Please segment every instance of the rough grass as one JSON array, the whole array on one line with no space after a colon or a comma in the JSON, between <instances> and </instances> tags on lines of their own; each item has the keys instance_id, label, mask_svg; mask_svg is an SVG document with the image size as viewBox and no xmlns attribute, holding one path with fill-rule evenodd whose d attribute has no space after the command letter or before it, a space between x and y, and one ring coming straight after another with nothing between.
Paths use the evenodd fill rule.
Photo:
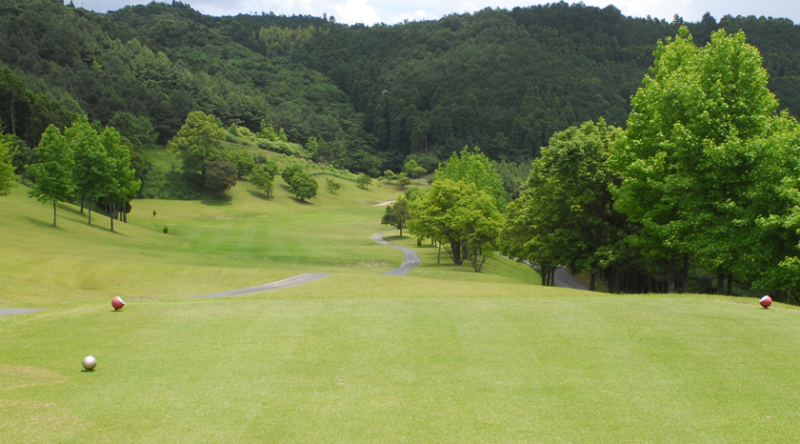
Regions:
<instances>
[{"instance_id":1,"label":"rough grass","mask_svg":"<svg viewBox=\"0 0 800 444\"><path fill-rule=\"evenodd\" d=\"M2 442L314 442L682 442L797 442L800 438L800 310L779 304L765 311L752 299L709 296L618 296L537 286L538 276L525 266L494 256L480 273L451 265L445 254L438 266L434 247L417 248L414 237L389 234L386 239L418 250L423 264L405 277L380 275L402 261L402 252L371 242L371 235L389 231L377 223L385 208L369 205L398 197L396 188L374 187L366 192L346 183L337 196L323 192L306 204L295 201L279 183L271 200L241 181L227 199L189 202L150 200L134 202L129 224L117 224L117 233L108 232L108 219L97 215L92 228L73 205L59 205L59 228L51 228L51 207L26 198L22 187L0 201L0 307L46 307L46 312L0 319L0 437ZM250 286L313 270L335 273L305 285L226 299L185 300L177 297ZM120 312L113 312L109 300L116 294L155 300L132 301ZM96 372L82 372L81 359L91 353L99 362ZM169 236L160 230L170 224Z\"/></svg>"}]
</instances>

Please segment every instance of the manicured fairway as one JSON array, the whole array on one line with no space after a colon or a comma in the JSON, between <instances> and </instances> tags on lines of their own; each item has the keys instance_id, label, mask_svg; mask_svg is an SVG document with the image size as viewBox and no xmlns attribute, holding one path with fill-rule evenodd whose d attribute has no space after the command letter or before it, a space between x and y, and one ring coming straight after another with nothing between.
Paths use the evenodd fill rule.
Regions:
<instances>
[{"instance_id":1,"label":"manicured fairway","mask_svg":"<svg viewBox=\"0 0 800 444\"><path fill-rule=\"evenodd\" d=\"M136 303L115 314L106 304L41 315L3 328L0 338L0 426L5 442L530 442L796 442L800 437L800 383L796 377L800 369L800 313L794 309L763 310L725 299L591 296L543 291L520 297L297 298L277 292L268 296L205 301ZM90 353L99 359L94 373L81 372L80 359Z\"/></svg>"},{"instance_id":2,"label":"manicured fairway","mask_svg":"<svg viewBox=\"0 0 800 444\"><path fill-rule=\"evenodd\" d=\"M51 228L52 208L27 198L22 187L0 201L0 308L48 308L44 312L0 318L0 439L1 443L326 442L546 442L798 442L800 433L800 309L779 304L763 311L755 300L706 296L619 296L540 287L538 275L528 268L494 255L480 273L450 264L445 252L437 265L437 250L377 224L384 209L371 204L396 198L400 191L386 185L363 191L348 182L338 196L323 192L309 203L296 202L281 185L270 200L242 181L228 199L203 201L135 201L129 224L117 223L117 233L108 232L107 218L98 215L92 228L73 205L59 205L59 228ZM242 288L315 271L332 275L299 286L221 299L177 299L185 296ZM370 236L387 231L386 240L418 251L423 263L406 277L380 274L401 264L402 252L372 242ZM82 372L81 358L93 354L99 361L96 372ZM120 313L112 311L110 299L121 294L129 303Z\"/></svg>"}]
</instances>

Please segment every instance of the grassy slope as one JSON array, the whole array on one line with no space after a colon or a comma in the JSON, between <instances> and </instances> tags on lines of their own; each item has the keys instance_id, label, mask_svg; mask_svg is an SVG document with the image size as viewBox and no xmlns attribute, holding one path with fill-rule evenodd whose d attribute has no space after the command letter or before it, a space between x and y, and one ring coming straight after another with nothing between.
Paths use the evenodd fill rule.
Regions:
<instances>
[{"instance_id":1,"label":"grassy slope","mask_svg":"<svg viewBox=\"0 0 800 444\"><path fill-rule=\"evenodd\" d=\"M312 204L296 203L281 186L269 200L241 181L227 201L188 202L147 200L134 202L131 223L110 234L106 218L98 217L94 228L71 205L60 206L60 228L50 228L51 208L26 198L22 188L0 201L0 307L43 306L51 311L0 320L0 433L3 442L611 442L796 442L800 437L800 382L800 310L780 305L770 310L758 309L754 300L699 296L614 296L532 286L537 276L524 266L492 258L481 275L464 266L435 265L436 250L416 247L414 237L387 235L387 239L419 250L423 265L405 277L379 275L400 262L402 253L369 241L371 234L388 230L376 223L384 209L368 204L395 198L399 191L385 186L363 191L348 183L337 197L322 191ZM108 299L115 294L166 298L248 286L318 269L336 274L302 286L227 299L132 301L121 313L112 312ZM100 360L97 372L80 372L79 360L90 353ZM171 225L170 236L159 232L166 223Z\"/></svg>"}]
</instances>

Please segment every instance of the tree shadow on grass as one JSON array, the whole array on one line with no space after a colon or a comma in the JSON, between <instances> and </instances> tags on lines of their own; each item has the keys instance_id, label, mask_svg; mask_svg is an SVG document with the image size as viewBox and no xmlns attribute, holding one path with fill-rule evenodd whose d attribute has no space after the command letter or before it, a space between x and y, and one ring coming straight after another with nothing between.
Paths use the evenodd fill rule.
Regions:
<instances>
[{"instance_id":1,"label":"tree shadow on grass","mask_svg":"<svg viewBox=\"0 0 800 444\"><path fill-rule=\"evenodd\" d=\"M248 193L254 197L264 200L266 200L270 201L274 199L274 197L268 196L264 193L260 191L248 190Z\"/></svg>"},{"instance_id":2,"label":"tree shadow on grass","mask_svg":"<svg viewBox=\"0 0 800 444\"><path fill-rule=\"evenodd\" d=\"M312 205L314 204L308 201L299 199L294 197L289 197L297 203L299 204L308 205Z\"/></svg>"},{"instance_id":3,"label":"tree shadow on grass","mask_svg":"<svg viewBox=\"0 0 800 444\"><path fill-rule=\"evenodd\" d=\"M49 222L48 222L29 216L23 216L24 220L25 219L32 224L43 228L53 228L61 230L63 230L64 229L60 226L53 227L52 220L51 218Z\"/></svg>"},{"instance_id":4,"label":"tree shadow on grass","mask_svg":"<svg viewBox=\"0 0 800 444\"><path fill-rule=\"evenodd\" d=\"M227 195L221 196L214 196L212 195L208 196L204 196L201 200L201 204L209 206L228 206L232 205L232 196L225 194Z\"/></svg>"}]
</instances>

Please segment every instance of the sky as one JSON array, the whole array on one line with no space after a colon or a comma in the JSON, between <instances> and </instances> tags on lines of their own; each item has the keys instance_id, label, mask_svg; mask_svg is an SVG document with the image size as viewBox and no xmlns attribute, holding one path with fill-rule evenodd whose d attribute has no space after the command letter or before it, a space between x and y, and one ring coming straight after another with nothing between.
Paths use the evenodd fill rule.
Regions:
<instances>
[{"instance_id":1,"label":"sky","mask_svg":"<svg viewBox=\"0 0 800 444\"><path fill-rule=\"evenodd\" d=\"M339 23L372 25L378 23L396 24L405 20L436 20L450 13L474 12L489 7L510 9L514 7L548 3L531 0L524 2L509 0L418 0L399 1L395 0L181 0L204 14L219 16L261 12L290 15L296 14L322 16L324 12L329 16L333 15ZM699 21L704 13L709 12L718 20L726 15L748 15L789 18L796 23L800 23L800 1L795 0L583 0L584 5L603 7L613 4L627 16L642 17L648 16L671 21L676 13L686 21L694 22ZM151 0L73 0L75 5L99 12L119 9L127 5L149 3Z\"/></svg>"}]
</instances>

